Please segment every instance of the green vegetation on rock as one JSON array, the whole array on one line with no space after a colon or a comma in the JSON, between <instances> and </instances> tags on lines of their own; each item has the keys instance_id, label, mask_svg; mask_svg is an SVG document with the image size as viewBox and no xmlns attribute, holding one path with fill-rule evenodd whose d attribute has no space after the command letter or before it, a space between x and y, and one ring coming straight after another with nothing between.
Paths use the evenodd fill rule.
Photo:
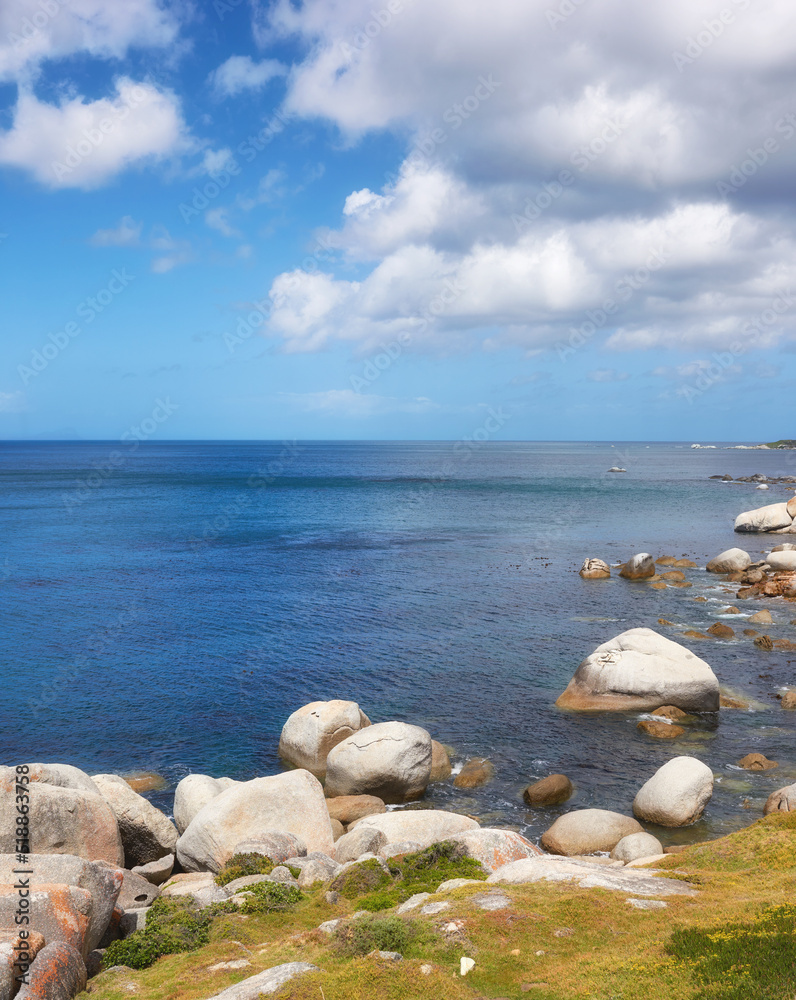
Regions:
<instances>
[{"instance_id":1,"label":"green vegetation on rock","mask_svg":"<svg viewBox=\"0 0 796 1000\"><path fill-rule=\"evenodd\" d=\"M244 890L249 896L240 908L240 912L247 915L272 913L287 910L302 899L303 895L299 889L293 885L275 882L261 882L248 887Z\"/></svg>"},{"instance_id":2,"label":"green vegetation on rock","mask_svg":"<svg viewBox=\"0 0 796 1000\"><path fill-rule=\"evenodd\" d=\"M255 875L270 875L276 865L270 858L264 855L253 853L233 855L215 877L216 885L223 886L239 878Z\"/></svg>"},{"instance_id":3,"label":"green vegetation on rock","mask_svg":"<svg viewBox=\"0 0 796 1000\"><path fill-rule=\"evenodd\" d=\"M334 936L334 943L341 953L350 957L363 956L375 951L399 952L402 956L407 953L422 931L415 922L402 919L395 915L378 916L374 915L348 921L336 929Z\"/></svg>"},{"instance_id":4,"label":"green vegetation on rock","mask_svg":"<svg viewBox=\"0 0 796 1000\"><path fill-rule=\"evenodd\" d=\"M774 449L796 449L796 440L790 439L782 439L775 442L768 442L767 447Z\"/></svg>"}]
</instances>

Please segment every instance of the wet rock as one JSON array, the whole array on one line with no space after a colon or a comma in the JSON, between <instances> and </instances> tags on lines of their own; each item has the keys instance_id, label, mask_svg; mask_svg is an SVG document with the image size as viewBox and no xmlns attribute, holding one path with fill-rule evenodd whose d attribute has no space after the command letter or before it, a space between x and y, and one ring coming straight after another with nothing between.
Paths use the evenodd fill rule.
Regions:
<instances>
[{"instance_id":1,"label":"wet rock","mask_svg":"<svg viewBox=\"0 0 796 1000\"><path fill-rule=\"evenodd\" d=\"M745 551L739 548L732 548L723 552L708 563L706 568L708 572L719 573L726 573L743 572L748 569L752 562L750 555Z\"/></svg>"},{"instance_id":2,"label":"wet rock","mask_svg":"<svg viewBox=\"0 0 796 1000\"><path fill-rule=\"evenodd\" d=\"M708 630L708 634L718 638L727 639L735 638L735 633L732 628L720 622L715 622Z\"/></svg>"},{"instance_id":3,"label":"wet rock","mask_svg":"<svg viewBox=\"0 0 796 1000\"><path fill-rule=\"evenodd\" d=\"M762 650L769 651L773 650L774 646L771 637L765 635L761 635L754 639L754 645Z\"/></svg>"},{"instance_id":4,"label":"wet rock","mask_svg":"<svg viewBox=\"0 0 796 1000\"><path fill-rule=\"evenodd\" d=\"M688 714L675 706L667 705L654 709L651 714L675 721L687 718Z\"/></svg>"},{"instance_id":5,"label":"wet rock","mask_svg":"<svg viewBox=\"0 0 796 1000\"><path fill-rule=\"evenodd\" d=\"M432 765L431 770L430 783L438 782L446 780L451 776L452 770L451 762L448 752L444 746L436 740L432 740Z\"/></svg>"},{"instance_id":6,"label":"wet rock","mask_svg":"<svg viewBox=\"0 0 796 1000\"><path fill-rule=\"evenodd\" d=\"M456 776L454 780L454 785L459 788L470 789L480 787L488 783L494 776L494 768L490 761L483 758L475 758L466 762L462 769Z\"/></svg>"},{"instance_id":7,"label":"wet rock","mask_svg":"<svg viewBox=\"0 0 796 1000\"><path fill-rule=\"evenodd\" d=\"M601 559L593 558L587 558L584 562L579 572L580 576L585 579L605 579L610 578L611 574L609 565Z\"/></svg>"},{"instance_id":8,"label":"wet rock","mask_svg":"<svg viewBox=\"0 0 796 1000\"><path fill-rule=\"evenodd\" d=\"M661 721L643 720L636 725L638 730L648 736L659 739L676 739L685 732L684 728L675 724Z\"/></svg>"},{"instance_id":9,"label":"wet rock","mask_svg":"<svg viewBox=\"0 0 796 1000\"><path fill-rule=\"evenodd\" d=\"M530 807L538 807L561 804L569 799L575 790L570 778L562 774L553 774L537 781L528 786L523 793L524 800Z\"/></svg>"},{"instance_id":10,"label":"wet rock","mask_svg":"<svg viewBox=\"0 0 796 1000\"><path fill-rule=\"evenodd\" d=\"M769 624L773 623L773 617L768 609L764 609L749 617L748 622L756 624Z\"/></svg>"},{"instance_id":11,"label":"wet rock","mask_svg":"<svg viewBox=\"0 0 796 1000\"><path fill-rule=\"evenodd\" d=\"M778 762L770 760L760 753L749 753L742 758L737 762L738 766L746 770L755 771L764 771L774 769L778 767Z\"/></svg>"},{"instance_id":12,"label":"wet rock","mask_svg":"<svg viewBox=\"0 0 796 1000\"><path fill-rule=\"evenodd\" d=\"M647 553L640 553L635 555L624 564L620 570L620 576L626 579L633 580L648 579L655 576L655 564L651 555Z\"/></svg>"}]
</instances>

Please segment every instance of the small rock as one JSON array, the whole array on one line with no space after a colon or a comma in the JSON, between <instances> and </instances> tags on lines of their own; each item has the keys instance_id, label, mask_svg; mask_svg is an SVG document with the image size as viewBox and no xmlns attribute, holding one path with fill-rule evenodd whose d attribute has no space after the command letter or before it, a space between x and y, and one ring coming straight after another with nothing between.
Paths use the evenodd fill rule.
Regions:
<instances>
[{"instance_id":1,"label":"small rock","mask_svg":"<svg viewBox=\"0 0 796 1000\"><path fill-rule=\"evenodd\" d=\"M432 765L431 770L430 783L438 782L446 780L451 776L452 770L451 762L448 752L444 746L436 740L432 740Z\"/></svg>"},{"instance_id":2,"label":"small rock","mask_svg":"<svg viewBox=\"0 0 796 1000\"><path fill-rule=\"evenodd\" d=\"M649 736L660 739L675 739L682 735L686 730L682 727L671 723L648 720L642 720L637 725L637 729Z\"/></svg>"},{"instance_id":3,"label":"small rock","mask_svg":"<svg viewBox=\"0 0 796 1000\"><path fill-rule=\"evenodd\" d=\"M494 777L494 768L490 761L483 758L475 758L468 761L454 779L454 787L469 789L480 787L488 783Z\"/></svg>"},{"instance_id":4,"label":"small rock","mask_svg":"<svg viewBox=\"0 0 796 1000\"><path fill-rule=\"evenodd\" d=\"M640 553L635 555L624 564L620 571L620 576L626 579L632 580L647 579L655 575L655 564L651 555L647 553Z\"/></svg>"},{"instance_id":5,"label":"small rock","mask_svg":"<svg viewBox=\"0 0 796 1000\"><path fill-rule=\"evenodd\" d=\"M764 815L768 815L773 812L785 812L796 811L796 783L777 790L770 795L765 804L764 811Z\"/></svg>"},{"instance_id":6,"label":"small rock","mask_svg":"<svg viewBox=\"0 0 796 1000\"><path fill-rule=\"evenodd\" d=\"M333 820L337 820L345 826L369 815L383 814L387 810L384 802L380 797L369 795L348 795L327 799L327 805L330 816Z\"/></svg>"},{"instance_id":7,"label":"small rock","mask_svg":"<svg viewBox=\"0 0 796 1000\"><path fill-rule=\"evenodd\" d=\"M607 563L600 559L592 558L586 558L578 574L584 579L606 579L611 577L610 568Z\"/></svg>"},{"instance_id":8,"label":"small rock","mask_svg":"<svg viewBox=\"0 0 796 1000\"><path fill-rule=\"evenodd\" d=\"M610 855L612 859L619 860L626 864L639 859L663 853L663 849L660 841L649 833L644 832L629 835L623 838L612 851Z\"/></svg>"},{"instance_id":9,"label":"small rock","mask_svg":"<svg viewBox=\"0 0 796 1000\"><path fill-rule=\"evenodd\" d=\"M661 579L667 581L672 581L681 582L686 579L685 574L679 570L673 570L661 574Z\"/></svg>"},{"instance_id":10,"label":"small rock","mask_svg":"<svg viewBox=\"0 0 796 1000\"><path fill-rule=\"evenodd\" d=\"M569 799L573 793L574 789L572 782L568 777L562 774L554 774L537 781L528 786L523 793L524 800L530 806L545 806L561 804Z\"/></svg>"},{"instance_id":11,"label":"small rock","mask_svg":"<svg viewBox=\"0 0 796 1000\"><path fill-rule=\"evenodd\" d=\"M475 961L471 958L463 956L460 961L460 976L466 976L475 966Z\"/></svg>"},{"instance_id":12,"label":"small rock","mask_svg":"<svg viewBox=\"0 0 796 1000\"><path fill-rule=\"evenodd\" d=\"M771 651L774 647L771 637L765 635L761 635L754 639L754 645L757 647L766 651Z\"/></svg>"},{"instance_id":13,"label":"small rock","mask_svg":"<svg viewBox=\"0 0 796 1000\"><path fill-rule=\"evenodd\" d=\"M244 959L238 959L229 961L217 963L207 968L207 971L213 973L223 971L235 971L252 966L250 961Z\"/></svg>"},{"instance_id":14,"label":"small rock","mask_svg":"<svg viewBox=\"0 0 796 1000\"><path fill-rule=\"evenodd\" d=\"M421 908L420 913L423 915L435 915L450 908L450 903L442 901L440 902L434 902L427 904Z\"/></svg>"},{"instance_id":15,"label":"small rock","mask_svg":"<svg viewBox=\"0 0 796 1000\"><path fill-rule=\"evenodd\" d=\"M326 921L319 925L318 930L330 936L342 922L342 918L337 918Z\"/></svg>"},{"instance_id":16,"label":"small rock","mask_svg":"<svg viewBox=\"0 0 796 1000\"><path fill-rule=\"evenodd\" d=\"M331 817L330 820L332 827L333 838L335 842L341 838L345 833L345 828L341 822Z\"/></svg>"},{"instance_id":17,"label":"small rock","mask_svg":"<svg viewBox=\"0 0 796 1000\"><path fill-rule=\"evenodd\" d=\"M402 915L422 905L431 897L431 893L425 892L421 892L413 895L403 903L398 906L396 912L398 915Z\"/></svg>"},{"instance_id":18,"label":"small rock","mask_svg":"<svg viewBox=\"0 0 796 1000\"><path fill-rule=\"evenodd\" d=\"M783 709L791 711L796 709L796 690L788 690L783 695L781 701L781 706Z\"/></svg>"},{"instance_id":19,"label":"small rock","mask_svg":"<svg viewBox=\"0 0 796 1000\"><path fill-rule=\"evenodd\" d=\"M166 882L172 873L175 861L175 854L168 854L161 858L145 865L135 866L131 869L134 874L139 875L155 886L159 886Z\"/></svg>"},{"instance_id":20,"label":"small rock","mask_svg":"<svg viewBox=\"0 0 796 1000\"><path fill-rule=\"evenodd\" d=\"M733 606L729 606L724 609L722 613L726 615L731 614L733 615L742 613L740 609Z\"/></svg>"},{"instance_id":21,"label":"small rock","mask_svg":"<svg viewBox=\"0 0 796 1000\"><path fill-rule=\"evenodd\" d=\"M629 898L625 902L637 909L644 910L653 910L666 908L668 904L664 901L659 900L641 899Z\"/></svg>"},{"instance_id":22,"label":"small rock","mask_svg":"<svg viewBox=\"0 0 796 1000\"><path fill-rule=\"evenodd\" d=\"M708 634L712 635L719 638L728 639L734 638L735 634L734 630L730 627L720 622L715 622L708 630Z\"/></svg>"},{"instance_id":23,"label":"small rock","mask_svg":"<svg viewBox=\"0 0 796 1000\"><path fill-rule=\"evenodd\" d=\"M773 617L770 611L765 609L749 617L748 622L756 624L773 624Z\"/></svg>"},{"instance_id":24,"label":"small rock","mask_svg":"<svg viewBox=\"0 0 796 1000\"><path fill-rule=\"evenodd\" d=\"M430 975L433 970L433 966L427 963L425 963L420 966L420 970L421 974L426 975Z\"/></svg>"},{"instance_id":25,"label":"small rock","mask_svg":"<svg viewBox=\"0 0 796 1000\"><path fill-rule=\"evenodd\" d=\"M574 936L575 931L571 928L560 928L553 932L554 936L558 938L566 938Z\"/></svg>"},{"instance_id":26,"label":"small rock","mask_svg":"<svg viewBox=\"0 0 796 1000\"><path fill-rule=\"evenodd\" d=\"M403 957L400 953L388 951L372 951L367 957L378 958L385 961L396 962L402 961Z\"/></svg>"},{"instance_id":27,"label":"small rock","mask_svg":"<svg viewBox=\"0 0 796 1000\"><path fill-rule=\"evenodd\" d=\"M139 794L146 792L166 790L169 786L167 779L161 775L155 772L144 772L133 772L120 776L126 781L133 791Z\"/></svg>"},{"instance_id":28,"label":"small rock","mask_svg":"<svg viewBox=\"0 0 796 1000\"><path fill-rule=\"evenodd\" d=\"M499 892L490 892L469 897L469 901L479 908L485 911L497 911L505 909L511 906L511 901L509 897Z\"/></svg>"},{"instance_id":29,"label":"small rock","mask_svg":"<svg viewBox=\"0 0 796 1000\"><path fill-rule=\"evenodd\" d=\"M766 758L763 754L757 753L749 753L738 761L738 766L746 770L757 771L762 771L769 770L779 767L778 762L772 761Z\"/></svg>"},{"instance_id":30,"label":"small rock","mask_svg":"<svg viewBox=\"0 0 796 1000\"><path fill-rule=\"evenodd\" d=\"M673 721L678 721L688 717L688 714L675 706L667 705L654 710L651 714L672 720Z\"/></svg>"}]
</instances>

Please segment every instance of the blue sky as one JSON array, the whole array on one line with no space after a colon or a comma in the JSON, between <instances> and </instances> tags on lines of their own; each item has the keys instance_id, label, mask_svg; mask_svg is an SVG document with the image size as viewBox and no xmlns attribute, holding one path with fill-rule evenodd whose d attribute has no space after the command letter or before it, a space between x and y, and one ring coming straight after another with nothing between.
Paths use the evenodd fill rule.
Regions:
<instances>
[{"instance_id":1,"label":"blue sky","mask_svg":"<svg viewBox=\"0 0 796 1000\"><path fill-rule=\"evenodd\" d=\"M636 3L631 0L494 0L394 0L204 1L10 0L0 8L0 260L5 291L0 358L0 438L117 438L146 422L153 438L466 438L488 424L495 439L767 440L796 433L790 424L796 374L796 236L794 232L796 17L790 0Z\"/></svg>"}]
</instances>

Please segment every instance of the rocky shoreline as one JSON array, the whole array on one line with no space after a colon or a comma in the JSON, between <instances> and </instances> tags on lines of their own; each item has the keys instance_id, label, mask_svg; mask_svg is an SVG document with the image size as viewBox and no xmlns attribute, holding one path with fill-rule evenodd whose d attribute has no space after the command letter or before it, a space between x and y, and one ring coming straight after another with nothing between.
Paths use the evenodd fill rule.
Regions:
<instances>
[{"instance_id":1,"label":"rocky shoreline","mask_svg":"<svg viewBox=\"0 0 796 1000\"><path fill-rule=\"evenodd\" d=\"M696 757L678 754L640 778L630 815L603 809L565 807L576 789L567 774L551 773L516 792L532 810L563 807L535 845L515 830L481 826L475 817L441 809L417 808L429 787L441 781L472 789L489 782L494 768L486 758L472 758L454 775L447 749L422 727L395 720L374 723L356 702L334 700L306 704L284 721L278 751L289 771L245 781L191 773L177 784L171 818L141 794L159 786L157 775L132 779L113 774L90 775L67 764L19 764L0 771L0 863L2 867L0 1000L71 1000L103 971L126 972L113 958L147 950L168 906L202 929L222 914L256 912L265 899L297 899L306 892L323 892L330 906L350 881L386 885L386 903L397 914L443 912L446 893L475 882L508 885L557 882L631 893L640 907L667 905L660 897L697 890L642 869L684 849L667 847L647 828L685 829L699 821L714 791L714 772ZM743 706L724 695L712 666L684 646L650 628L631 628L597 646L581 663L555 705L571 713L637 712L639 730L654 740L677 739L695 719L716 716L722 708ZM784 542L756 562L741 548L719 553L704 569L737 586L737 601L777 597L785 603L796 599L796 546ZM617 567L597 558L586 559L579 573L586 580L608 580L616 569L627 586L690 587L686 574L699 568L692 560L638 553ZM253 1000L316 968L306 963L288 962L248 977L216 996L225 1000ZM467 877L439 878L401 903L389 896L406 865L425 865L427 856L440 857ZM796 785L786 785L769 795L763 814L796 812ZM748 629L743 632L760 649L796 648L796 644ZM751 753L736 764L752 771L777 768L763 753ZM695 638L734 638L733 628L718 621L708 635L685 633ZM781 710L796 710L796 690L781 694ZM326 935L337 931L351 917L339 917L319 929ZM767 609L745 620L761 625L773 620Z\"/></svg>"}]
</instances>

